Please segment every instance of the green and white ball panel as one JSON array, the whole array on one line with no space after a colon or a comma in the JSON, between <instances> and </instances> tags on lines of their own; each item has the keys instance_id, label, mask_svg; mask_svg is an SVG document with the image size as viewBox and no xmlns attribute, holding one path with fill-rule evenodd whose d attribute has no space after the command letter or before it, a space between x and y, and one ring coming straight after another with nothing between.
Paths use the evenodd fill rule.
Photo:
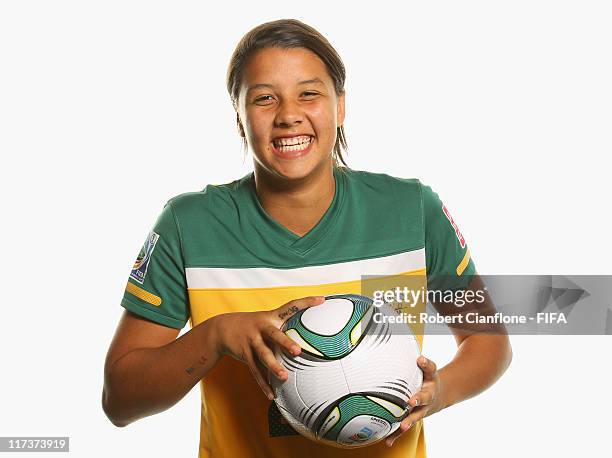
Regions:
<instances>
[{"instance_id":1,"label":"green and white ball panel","mask_svg":"<svg viewBox=\"0 0 612 458\"><path fill-rule=\"evenodd\" d=\"M355 306L352 301L346 298L333 298L326 300L326 307L333 307L335 312L332 316L327 316L315 307L311 308L305 310L301 317L301 321L304 327L322 336L332 336L341 332L351 320Z\"/></svg>"},{"instance_id":2,"label":"green and white ball panel","mask_svg":"<svg viewBox=\"0 0 612 458\"><path fill-rule=\"evenodd\" d=\"M391 401L379 398L375 395L353 394L341 400L331 411L326 413L322 422L318 421L321 425L317 431L317 435L320 439L331 441L333 445L355 447L369 445L380 440L388 435L393 430L395 425L403 418L407 411L405 407Z\"/></svg>"},{"instance_id":3,"label":"green and white ball panel","mask_svg":"<svg viewBox=\"0 0 612 458\"><path fill-rule=\"evenodd\" d=\"M373 307L372 302L369 298L355 295L342 295L340 296L328 296L323 304L305 310L295 315L288 320L283 327L283 331L301 346L302 350L314 356L324 359L336 359L344 357L352 351L358 343L365 330L365 323L369 322Z\"/></svg>"}]
</instances>

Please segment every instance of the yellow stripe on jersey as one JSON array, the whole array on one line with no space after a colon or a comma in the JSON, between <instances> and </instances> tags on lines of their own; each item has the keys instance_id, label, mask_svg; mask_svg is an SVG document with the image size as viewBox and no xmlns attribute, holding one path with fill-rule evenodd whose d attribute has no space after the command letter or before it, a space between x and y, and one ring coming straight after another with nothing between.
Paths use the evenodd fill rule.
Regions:
<instances>
[{"instance_id":1,"label":"yellow stripe on jersey","mask_svg":"<svg viewBox=\"0 0 612 458\"><path fill-rule=\"evenodd\" d=\"M381 290L393 290L399 283L403 283L401 278L420 276L425 284L425 269L418 269L413 271L400 273L392 276L376 277L367 279L316 285L252 288L189 288L188 291L191 308L191 319L194 326L220 313L263 311L277 308L292 300L310 296L325 296L337 294L353 294L369 296L368 291ZM422 326L414 325L412 330L420 344L423 332ZM418 304L411 309L414 313L422 304ZM413 281L411 287L418 290ZM402 312L407 311L401 307Z\"/></svg>"},{"instance_id":2,"label":"yellow stripe on jersey","mask_svg":"<svg viewBox=\"0 0 612 458\"><path fill-rule=\"evenodd\" d=\"M137 286L130 282L128 282L126 287L126 291L131 294L144 301L152 305L156 306L160 306L163 300L158 296L151 293Z\"/></svg>"},{"instance_id":3,"label":"yellow stripe on jersey","mask_svg":"<svg viewBox=\"0 0 612 458\"><path fill-rule=\"evenodd\" d=\"M468 266L470 258L470 253L469 248L468 248L463 258L457 267L456 271L458 276L461 276L467 266Z\"/></svg>"}]
</instances>

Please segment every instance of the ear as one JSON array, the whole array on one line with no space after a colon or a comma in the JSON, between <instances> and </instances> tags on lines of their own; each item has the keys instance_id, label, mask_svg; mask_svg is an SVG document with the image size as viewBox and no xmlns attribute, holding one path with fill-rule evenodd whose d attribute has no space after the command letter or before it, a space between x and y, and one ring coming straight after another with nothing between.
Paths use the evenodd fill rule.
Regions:
<instances>
[{"instance_id":1,"label":"ear","mask_svg":"<svg viewBox=\"0 0 612 458\"><path fill-rule=\"evenodd\" d=\"M337 112L337 126L339 127L343 125L345 118L345 92L344 92L338 97Z\"/></svg>"},{"instance_id":2,"label":"ear","mask_svg":"<svg viewBox=\"0 0 612 458\"><path fill-rule=\"evenodd\" d=\"M240 117L238 113L236 113L236 118L237 126L239 134L242 138L245 138L246 136L241 122Z\"/></svg>"}]
</instances>

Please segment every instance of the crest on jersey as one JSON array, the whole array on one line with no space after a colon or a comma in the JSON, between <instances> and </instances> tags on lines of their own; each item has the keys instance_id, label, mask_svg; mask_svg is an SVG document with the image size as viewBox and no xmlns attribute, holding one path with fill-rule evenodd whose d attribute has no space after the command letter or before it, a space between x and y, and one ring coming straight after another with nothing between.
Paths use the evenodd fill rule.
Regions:
<instances>
[{"instance_id":1,"label":"crest on jersey","mask_svg":"<svg viewBox=\"0 0 612 458\"><path fill-rule=\"evenodd\" d=\"M448 210L444 204L442 208L445 215L449 221L453 228L458 239L462 249L465 248L466 242L457 225L454 221Z\"/></svg>"},{"instance_id":2,"label":"crest on jersey","mask_svg":"<svg viewBox=\"0 0 612 458\"><path fill-rule=\"evenodd\" d=\"M143 285L150 260L156 244L160 236L156 232L151 231L145 243L140 251L130 274L130 278Z\"/></svg>"}]
</instances>

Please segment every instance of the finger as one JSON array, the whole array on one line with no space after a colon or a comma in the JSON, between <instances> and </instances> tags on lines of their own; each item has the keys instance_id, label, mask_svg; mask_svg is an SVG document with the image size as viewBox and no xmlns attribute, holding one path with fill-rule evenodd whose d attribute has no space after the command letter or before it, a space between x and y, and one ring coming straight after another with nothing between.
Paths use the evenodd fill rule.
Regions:
<instances>
[{"instance_id":1,"label":"finger","mask_svg":"<svg viewBox=\"0 0 612 458\"><path fill-rule=\"evenodd\" d=\"M404 419L408 424L412 425L424 418L427 414L430 408L426 407L417 407L419 408L412 409L412 410L408 416Z\"/></svg>"},{"instance_id":2,"label":"finger","mask_svg":"<svg viewBox=\"0 0 612 458\"><path fill-rule=\"evenodd\" d=\"M399 437L407 431L418 421L422 419L425 415L427 411L425 408L421 407L417 409L413 409L412 413L408 416L400 423L400 427L392 434L387 437L385 441L387 446L391 447L397 438Z\"/></svg>"},{"instance_id":3,"label":"finger","mask_svg":"<svg viewBox=\"0 0 612 458\"><path fill-rule=\"evenodd\" d=\"M273 392L269 385L264 378L261 371L257 366L255 359L250 349L249 349L244 352L245 359L248 366L253 376L260 387L266 396L269 400L273 400L274 396Z\"/></svg>"},{"instance_id":4,"label":"finger","mask_svg":"<svg viewBox=\"0 0 612 458\"><path fill-rule=\"evenodd\" d=\"M293 300L273 311L277 326L280 328L283 323L289 318L297 313L301 310L314 306L322 304L325 300L325 296L309 296L302 298Z\"/></svg>"},{"instance_id":5,"label":"finger","mask_svg":"<svg viewBox=\"0 0 612 458\"><path fill-rule=\"evenodd\" d=\"M262 338L251 340L251 348L254 354L260 362L280 380L285 380L288 375L286 371L276 358L270 348L265 343Z\"/></svg>"},{"instance_id":6,"label":"finger","mask_svg":"<svg viewBox=\"0 0 612 458\"><path fill-rule=\"evenodd\" d=\"M271 388L272 392L272 398L274 399L276 396L276 391L272 383L271 382L271 378L272 376L270 372L261 362L257 357L254 357L254 362L260 373L265 380L268 386Z\"/></svg>"},{"instance_id":7,"label":"finger","mask_svg":"<svg viewBox=\"0 0 612 458\"><path fill-rule=\"evenodd\" d=\"M425 379L432 379L435 374L437 370L436 364L432 361L428 359L421 355L417 360L417 363L422 370Z\"/></svg>"},{"instance_id":8,"label":"finger","mask_svg":"<svg viewBox=\"0 0 612 458\"><path fill-rule=\"evenodd\" d=\"M292 355L297 355L301 352L301 347L293 340L290 338L283 332L279 329L271 325L263 331L264 336L269 339L273 343L279 345Z\"/></svg>"},{"instance_id":9,"label":"finger","mask_svg":"<svg viewBox=\"0 0 612 458\"><path fill-rule=\"evenodd\" d=\"M407 416L400 424L400 426L395 432L388 436L385 440L386 446L391 447L397 438L401 436L403 434L412 426L412 422L409 421Z\"/></svg>"},{"instance_id":10,"label":"finger","mask_svg":"<svg viewBox=\"0 0 612 458\"><path fill-rule=\"evenodd\" d=\"M432 389L426 388L419 391L412 396L408 401L409 405L413 408L425 405L428 405L432 403L434 399L434 393Z\"/></svg>"}]
</instances>

